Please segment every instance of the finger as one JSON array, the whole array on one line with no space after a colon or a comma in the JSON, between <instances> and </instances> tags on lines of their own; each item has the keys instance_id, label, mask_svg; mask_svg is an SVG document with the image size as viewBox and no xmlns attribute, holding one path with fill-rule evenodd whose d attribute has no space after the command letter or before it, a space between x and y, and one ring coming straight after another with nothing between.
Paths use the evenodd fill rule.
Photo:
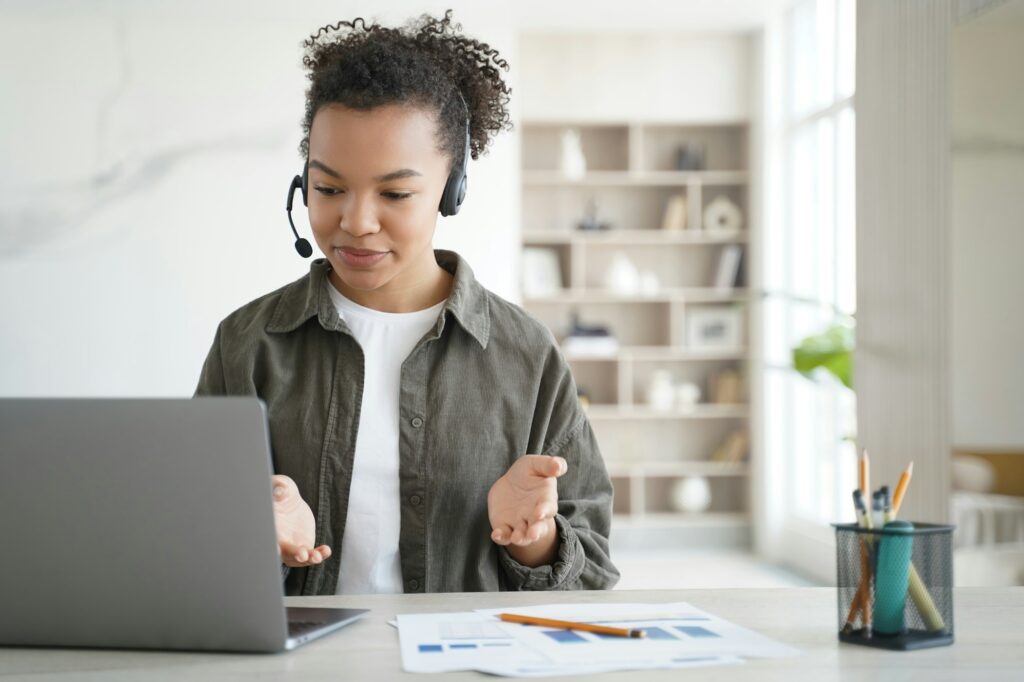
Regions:
<instances>
[{"instance_id":1,"label":"finger","mask_svg":"<svg viewBox=\"0 0 1024 682\"><path fill-rule=\"evenodd\" d=\"M548 524L543 521L541 522L531 524L527 530L526 537L532 543L538 541L547 535L548 529Z\"/></svg>"},{"instance_id":2,"label":"finger","mask_svg":"<svg viewBox=\"0 0 1024 682\"><path fill-rule=\"evenodd\" d=\"M530 520L532 524L555 516L557 512L557 503L548 501L541 501L536 505L532 516Z\"/></svg>"},{"instance_id":3,"label":"finger","mask_svg":"<svg viewBox=\"0 0 1024 682\"><path fill-rule=\"evenodd\" d=\"M517 523L511 535L510 540L510 544L521 545L524 543L526 530L527 530L527 525L525 520L522 520Z\"/></svg>"},{"instance_id":4,"label":"finger","mask_svg":"<svg viewBox=\"0 0 1024 682\"><path fill-rule=\"evenodd\" d=\"M567 471L567 463L565 459L559 456L537 455L528 455L530 463L530 470L534 475L544 477L559 477Z\"/></svg>"},{"instance_id":5,"label":"finger","mask_svg":"<svg viewBox=\"0 0 1024 682\"><path fill-rule=\"evenodd\" d=\"M325 560L331 556L332 552L329 546L325 544L326 545L320 545L314 549L319 552L323 558Z\"/></svg>"},{"instance_id":6,"label":"finger","mask_svg":"<svg viewBox=\"0 0 1024 682\"><path fill-rule=\"evenodd\" d=\"M492 531L491 538L495 543L503 546L509 544L509 539L513 530L509 526L505 525Z\"/></svg>"},{"instance_id":7,"label":"finger","mask_svg":"<svg viewBox=\"0 0 1024 682\"><path fill-rule=\"evenodd\" d=\"M309 556L310 550L303 546L291 543L284 542L279 544L280 551L282 556L296 562L306 562Z\"/></svg>"},{"instance_id":8,"label":"finger","mask_svg":"<svg viewBox=\"0 0 1024 682\"><path fill-rule=\"evenodd\" d=\"M314 549L309 554L308 562L311 564L318 564L323 561L323 557L318 550Z\"/></svg>"}]
</instances>

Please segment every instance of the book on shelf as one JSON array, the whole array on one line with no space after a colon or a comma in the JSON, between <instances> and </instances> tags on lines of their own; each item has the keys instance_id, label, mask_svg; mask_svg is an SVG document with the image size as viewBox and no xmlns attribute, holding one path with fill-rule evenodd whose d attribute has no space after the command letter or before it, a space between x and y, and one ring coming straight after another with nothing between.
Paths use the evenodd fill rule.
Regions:
<instances>
[{"instance_id":1,"label":"book on shelf","mask_svg":"<svg viewBox=\"0 0 1024 682\"><path fill-rule=\"evenodd\" d=\"M736 430L729 434L719 447L715 451L711 457L711 461L726 463L739 463L746 460L748 445L748 437L745 430Z\"/></svg>"},{"instance_id":2,"label":"book on shelf","mask_svg":"<svg viewBox=\"0 0 1024 682\"><path fill-rule=\"evenodd\" d=\"M687 200L685 194L675 194L667 200L662 222L662 230L671 231L678 231L685 230L687 226Z\"/></svg>"},{"instance_id":3,"label":"book on shelf","mask_svg":"<svg viewBox=\"0 0 1024 682\"><path fill-rule=\"evenodd\" d=\"M736 244L732 244L723 247L719 255L719 259L715 277L714 288L720 291L729 291L738 286L740 279L740 268L743 252L743 246Z\"/></svg>"}]
</instances>

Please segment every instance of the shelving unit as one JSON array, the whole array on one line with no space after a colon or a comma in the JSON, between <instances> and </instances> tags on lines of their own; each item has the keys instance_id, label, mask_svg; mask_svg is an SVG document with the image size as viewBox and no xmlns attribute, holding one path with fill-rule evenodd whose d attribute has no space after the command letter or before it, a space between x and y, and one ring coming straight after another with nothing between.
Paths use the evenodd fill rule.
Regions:
<instances>
[{"instance_id":1,"label":"shelving unit","mask_svg":"<svg viewBox=\"0 0 1024 682\"><path fill-rule=\"evenodd\" d=\"M749 434L750 405L746 389L738 404L708 404L711 375L728 369L747 376L750 290L755 288L746 269L743 287L715 288L714 275L723 249L731 244L746 247L752 230L749 217L746 122L731 121L700 125L634 122L588 123L569 121L526 121L522 126L522 247L554 250L562 273L562 288L522 297L524 307L564 340L574 311L584 324L608 326L619 343L617 351L598 355L565 351L578 385L589 397L588 415L598 437L616 491L614 510L616 532L629 532L630 537L684 545L711 539L720 545L749 543L750 465L745 455L741 461L714 461L711 454L736 430ZM741 310L744 332L739 344L718 348L694 348L687 345L687 314L706 306L735 306ZM670 370L674 382L694 382L703 390L700 404L659 409L648 404L645 388L656 370ZM653 272L660 285L655 291L623 293L607 289L605 275L615 254L624 253L640 270ZM704 476L711 491L711 506L699 513L680 512L672 505L673 488L683 477ZM741 207L745 225L731 232L703 230L704 207L720 193ZM579 131L588 172L572 180L559 170L561 132L569 127ZM706 153L704 170L674 170L676 147L687 141L701 142ZM661 230L663 213L671 196L685 194L687 230ZM576 230L590 202L597 205L597 220L611 224L608 230Z\"/></svg>"}]
</instances>

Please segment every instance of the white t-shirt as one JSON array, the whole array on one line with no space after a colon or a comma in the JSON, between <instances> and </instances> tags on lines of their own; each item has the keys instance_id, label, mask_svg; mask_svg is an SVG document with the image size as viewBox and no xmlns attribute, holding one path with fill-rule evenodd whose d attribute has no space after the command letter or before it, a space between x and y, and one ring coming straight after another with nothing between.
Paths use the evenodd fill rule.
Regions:
<instances>
[{"instance_id":1,"label":"white t-shirt","mask_svg":"<svg viewBox=\"0 0 1024 682\"><path fill-rule=\"evenodd\" d=\"M325 285L341 318L345 320L363 351L365 364L363 392L345 529L341 549L340 571L336 594L399 593L403 591L399 552L400 514L399 476L399 396L402 364L419 341L436 323L445 302L412 313L386 313L361 306L346 298L325 278Z\"/></svg>"}]
</instances>

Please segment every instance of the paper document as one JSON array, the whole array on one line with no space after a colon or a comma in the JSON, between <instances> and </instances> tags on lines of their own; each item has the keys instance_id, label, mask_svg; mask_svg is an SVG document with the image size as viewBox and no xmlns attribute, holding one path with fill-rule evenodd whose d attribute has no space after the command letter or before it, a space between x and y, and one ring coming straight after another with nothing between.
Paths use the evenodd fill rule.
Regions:
<instances>
[{"instance_id":1,"label":"paper document","mask_svg":"<svg viewBox=\"0 0 1024 682\"><path fill-rule=\"evenodd\" d=\"M479 610L468 613L417 614L397 616L403 665L407 672L436 672L472 670L507 676L530 676L582 674L631 669L677 668L741 663L744 657L776 657L796 655L799 651L698 609L685 602L672 603L594 604L559 604ZM503 622L497 616L504 612L646 630L646 637L641 639Z\"/></svg>"}]
</instances>

